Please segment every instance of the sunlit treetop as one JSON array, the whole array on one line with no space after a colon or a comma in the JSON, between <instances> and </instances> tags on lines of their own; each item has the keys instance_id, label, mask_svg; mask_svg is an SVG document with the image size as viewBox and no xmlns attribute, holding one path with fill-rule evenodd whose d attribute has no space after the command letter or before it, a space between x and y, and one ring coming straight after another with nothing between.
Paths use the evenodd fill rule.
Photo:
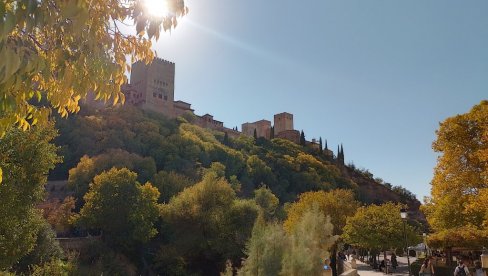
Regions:
<instances>
[{"instance_id":1,"label":"sunlit treetop","mask_svg":"<svg viewBox=\"0 0 488 276\"><path fill-rule=\"evenodd\" d=\"M98 99L115 103L125 101L119 87L126 81L125 72L131 68L126 62L129 55L132 62L138 60L149 62L155 57L151 47L151 39L158 39L161 30L167 31L177 25L177 19L188 12L183 0L60 0L25 0L17 1L3 0L0 4L0 138L9 127L17 126L25 130L32 125L46 123L52 108L64 117L79 110L79 101L87 96L87 92L93 92ZM130 33L122 31L121 26L125 30L131 27L136 31Z\"/></svg>"}]
</instances>

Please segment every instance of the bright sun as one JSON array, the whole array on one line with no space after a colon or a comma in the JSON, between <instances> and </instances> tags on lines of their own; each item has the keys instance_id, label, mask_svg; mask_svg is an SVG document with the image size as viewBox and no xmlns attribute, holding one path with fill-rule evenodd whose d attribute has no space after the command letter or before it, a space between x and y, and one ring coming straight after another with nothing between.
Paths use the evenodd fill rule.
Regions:
<instances>
[{"instance_id":1,"label":"bright sun","mask_svg":"<svg viewBox=\"0 0 488 276\"><path fill-rule=\"evenodd\" d=\"M145 6L150 15L156 17L164 17L168 15L170 11L169 10L167 0L145 0Z\"/></svg>"}]
</instances>

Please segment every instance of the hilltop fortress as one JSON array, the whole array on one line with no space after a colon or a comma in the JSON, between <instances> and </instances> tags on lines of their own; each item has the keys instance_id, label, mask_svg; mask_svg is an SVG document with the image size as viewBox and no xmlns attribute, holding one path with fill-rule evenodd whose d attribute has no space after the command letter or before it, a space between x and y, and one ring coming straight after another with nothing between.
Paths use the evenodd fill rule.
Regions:
<instances>
[{"instance_id":1,"label":"hilltop fortress","mask_svg":"<svg viewBox=\"0 0 488 276\"><path fill-rule=\"evenodd\" d=\"M175 63L160 58L156 58L149 64L139 61L133 64L130 76L130 82L121 87L126 99L126 103L148 110L160 113L173 119L186 113L194 115L196 119L194 123L204 128L208 128L226 133L231 137L237 137L242 134L250 136L262 137L266 139L279 138L286 139L298 144L300 141L300 132L294 129L293 122L293 114L285 112L274 115L274 127L269 120L262 120L250 123L243 123L241 127L242 132L225 127L222 121L215 120L212 115L208 114L200 116L195 114L190 103L178 100L174 100L175 74ZM314 139L306 143L314 147L319 147L318 142ZM332 151L326 150L326 154L332 155Z\"/></svg>"}]
</instances>

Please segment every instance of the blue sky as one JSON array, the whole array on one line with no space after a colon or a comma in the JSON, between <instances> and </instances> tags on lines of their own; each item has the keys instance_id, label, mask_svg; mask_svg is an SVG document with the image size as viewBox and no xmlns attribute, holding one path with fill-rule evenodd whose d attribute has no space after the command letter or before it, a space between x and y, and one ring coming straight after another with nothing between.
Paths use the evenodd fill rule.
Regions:
<instances>
[{"instance_id":1,"label":"blue sky","mask_svg":"<svg viewBox=\"0 0 488 276\"><path fill-rule=\"evenodd\" d=\"M211 113L229 128L261 119L272 120L273 114L285 111L294 114L295 129L304 130L307 139L323 137L334 151L339 143L343 143L346 161L370 170L375 176L395 185L401 185L414 192L420 200L430 193L430 183L437 156L430 148L439 122L450 116L466 112L474 105L488 98L488 1L420 0L399 1L385 0L315 0L292 1L288 0L185 0L191 11L171 33L163 34L154 47L158 56L176 62L175 99L191 102L197 114Z\"/></svg>"}]
</instances>

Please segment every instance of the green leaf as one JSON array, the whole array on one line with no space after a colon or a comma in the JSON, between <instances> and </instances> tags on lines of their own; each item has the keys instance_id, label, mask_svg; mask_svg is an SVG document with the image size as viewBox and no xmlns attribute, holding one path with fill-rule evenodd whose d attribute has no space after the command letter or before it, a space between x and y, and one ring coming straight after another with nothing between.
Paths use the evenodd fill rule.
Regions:
<instances>
[{"instance_id":1,"label":"green leaf","mask_svg":"<svg viewBox=\"0 0 488 276\"><path fill-rule=\"evenodd\" d=\"M15 26L15 14L11 13L12 12L7 12L5 16L5 20L3 24L3 35L6 35L10 33Z\"/></svg>"},{"instance_id":2,"label":"green leaf","mask_svg":"<svg viewBox=\"0 0 488 276\"><path fill-rule=\"evenodd\" d=\"M74 4L75 3L71 3L64 7L62 11L62 15L66 18L72 18L78 16L78 15L82 10L82 8Z\"/></svg>"},{"instance_id":3,"label":"green leaf","mask_svg":"<svg viewBox=\"0 0 488 276\"><path fill-rule=\"evenodd\" d=\"M17 53L11 49L7 47L3 50L6 51L1 53L5 53L5 62L5 80L9 78L18 70L21 63L21 61Z\"/></svg>"}]
</instances>

